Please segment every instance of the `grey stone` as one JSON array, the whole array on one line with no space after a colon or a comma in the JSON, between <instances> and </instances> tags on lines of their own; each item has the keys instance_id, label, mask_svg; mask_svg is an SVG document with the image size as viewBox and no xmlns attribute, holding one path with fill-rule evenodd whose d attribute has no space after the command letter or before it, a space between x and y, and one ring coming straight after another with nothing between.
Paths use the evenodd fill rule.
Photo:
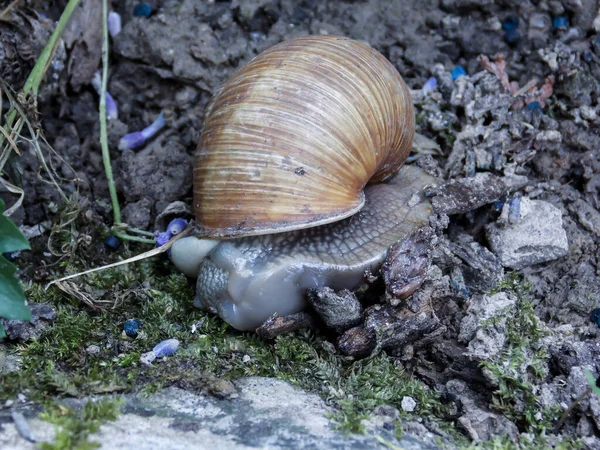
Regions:
<instances>
[{"instance_id":1,"label":"grey stone","mask_svg":"<svg viewBox=\"0 0 600 450\"><path fill-rule=\"evenodd\" d=\"M549 203L544 201L522 198L520 206L520 217L517 223L502 228L496 224L491 224L486 227L487 237L492 250L498 257L502 265L518 270L528 266L557 259L566 255L568 251L568 244L566 232L563 228L563 223L560 210Z\"/></svg>"},{"instance_id":2,"label":"grey stone","mask_svg":"<svg viewBox=\"0 0 600 450\"><path fill-rule=\"evenodd\" d=\"M513 442L518 442L519 431L515 424L504 417L492 413L488 411L477 408L473 408L459 418L459 422L473 440L478 441L482 441L494 438L495 436L504 435Z\"/></svg>"},{"instance_id":3,"label":"grey stone","mask_svg":"<svg viewBox=\"0 0 600 450\"><path fill-rule=\"evenodd\" d=\"M459 341L467 343L476 337L476 332L487 323L489 324L492 319L501 317L511 313L514 309L516 305L516 298L503 292L492 295L477 295L472 297L465 316L462 320L460 326Z\"/></svg>"},{"instance_id":4,"label":"grey stone","mask_svg":"<svg viewBox=\"0 0 600 450\"><path fill-rule=\"evenodd\" d=\"M404 396L401 402L401 406L404 412L412 412L415 410L417 403L413 398L408 396Z\"/></svg>"},{"instance_id":5,"label":"grey stone","mask_svg":"<svg viewBox=\"0 0 600 450\"><path fill-rule=\"evenodd\" d=\"M578 219L582 226L593 233L597 236L600 236L600 212L583 200L579 199L570 207L576 215Z\"/></svg>"},{"instance_id":6,"label":"grey stone","mask_svg":"<svg viewBox=\"0 0 600 450\"><path fill-rule=\"evenodd\" d=\"M28 303L32 316L30 321L0 319L0 321L4 326L7 335L9 339L24 342L32 338L39 339L48 326L56 319L56 311L50 304L44 303Z\"/></svg>"},{"instance_id":7,"label":"grey stone","mask_svg":"<svg viewBox=\"0 0 600 450\"><path fill-rule=\"evenodd\" d=\"M330 418L332 411L318 395L305 392L285 382L269 378L252 377L238 380L235 384L239 391L239 397L227 400L221 400L205 394L197 394L177 388L168 388L149 397L130 395L124 397L125 403L116 421L106 423L89 440L99 443L101 449L157 449L162 448L171 450L206 449L340 449L380 449L389 448L372 434L375 433L390 445L408 450L433 450L438 449L432 434L425 438L418 438L406 431L400 440L395 438L392 431L380 429L360 435L349 435L335 429ZM0 436L0 448L9 448L13 450L32 450L36 447L19 436L13 423L7 422ZM54 426L37 418L28 418L29 425L39 442L52 440L54 436Z\"/></svg>"}]
</instances>

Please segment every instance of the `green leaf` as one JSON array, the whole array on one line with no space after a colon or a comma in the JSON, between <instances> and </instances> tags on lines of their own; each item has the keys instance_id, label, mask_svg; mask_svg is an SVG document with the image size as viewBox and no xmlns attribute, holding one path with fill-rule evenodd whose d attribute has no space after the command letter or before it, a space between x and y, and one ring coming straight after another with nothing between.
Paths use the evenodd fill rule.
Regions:
<instances>
[{"instance_id":1,"label":"green leaf","mask_svg":"<svg viewBox=\"0 0 600 450\"><path fill-rule=\"evenodd\" d=\"M29 244L25 236L21 232L8 218L3 215L4 207L4 203L0 198L0 316L10 320L31 320L31 312L26 303L25 296L18 279L15 277L16 267L3 257L1 253L11 252L30 248ZM7 337L4 328L0 323L0 339Z\"/></svg>"},{"instance_id":2,"label":"green leaf","mask_svg":"<svg viewBox=\"0 0 600 450\"><path fill-rule=\"evenodd\" d=\"M12 252L25 249L30 249L30 247L26 237L21 232L15 224L9 219L3 215L4 207L4 203L2 199L0 199L0 254L3 253Z\"/></svg>"},{"instance_id":3,"label":"green leaf","mask_svg":"<svg viewBox=\"0 0 600 450\"><path fill-rule=\"evenodd\" d=\"M584 371L587 378L588 382L594 393L600 396L600 388L597 387L596 383L596 379L589 369L585 369Z\"/></svg>"},{"instance_id":4,"label":"green leaf","mask_svg":"<svg viewBox=\"0 0 600 450\"><path fill-rule=\"evenodd\" d=\"M18 280L14 275L16 271L16 267L4 258L0 256L0 316L10 320L14 319L23 320L31 320L31 313L25 302L25 296Z\"/></svg>"}]
</instances>

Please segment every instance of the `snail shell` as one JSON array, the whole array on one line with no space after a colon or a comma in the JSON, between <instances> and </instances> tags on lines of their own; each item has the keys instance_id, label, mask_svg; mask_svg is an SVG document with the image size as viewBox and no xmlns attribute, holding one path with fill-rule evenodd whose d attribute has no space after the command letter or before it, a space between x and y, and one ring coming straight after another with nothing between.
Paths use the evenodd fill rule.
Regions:
<instances>
[{"instance_id":1,"label":"snail shell","mask_svg":"<svg viewBox=\"0 0 600 450\"><path fill-rule=\"evenodd\" d=\"M408 88L395 68L384 56L367 45L344 37L326 36L307 36L283 42L265 51L235 73L218 91L209 105L196 156L194 171L194 205L198 235L215 238L266 234L306 228L337 221L358 212L364 204L363 188L369 182L383 180L397 171L409 154L414 134L414 113Z\"/></svg>"}]
</instances>

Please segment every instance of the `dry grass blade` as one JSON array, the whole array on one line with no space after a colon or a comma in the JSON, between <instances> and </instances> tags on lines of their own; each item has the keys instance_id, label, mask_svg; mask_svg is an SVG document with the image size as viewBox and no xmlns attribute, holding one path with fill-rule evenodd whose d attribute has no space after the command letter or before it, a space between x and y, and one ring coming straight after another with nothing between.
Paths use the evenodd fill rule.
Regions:
<instances>
[{"instance_id":1,"label":"dry grass blade","mask_svg":"<svg viewBox=\"0 0 600 450\"><path fill-rule=\"evenodd\" d=\"M22 0L13 0L0 14L0 20L5 20L5 16Z\"/></svg>"},{"instance_id":2,"label":"dry grass blade","mask_svg":"<svg viewBox=\"0 0 600 450\"><path fill-rule=\"evenodd\" d=\"M0 183L10 192L19 195L19 199L9 208L4 211L3 215L10 217L21 205L24 199L24 194L25 194L23 189L19 187L14 185L1 177L0 178Z\"/></svg>"},{"instance_id":3,"label":"dry grass blade","mask_svg":"<svg viewBox=\"0 0 600 450\"><path fill-rule=\"evenodd\" d=\"M52 281L45 286L47 290L51 285L74 278L80 276L127 264L148 258L162 253L166 251L179 239L189 234L192 229L192 226L188 226L187 228L173 239L162 246L132 257L125 260L77 273Z\"/></svg>"}]
</instances>

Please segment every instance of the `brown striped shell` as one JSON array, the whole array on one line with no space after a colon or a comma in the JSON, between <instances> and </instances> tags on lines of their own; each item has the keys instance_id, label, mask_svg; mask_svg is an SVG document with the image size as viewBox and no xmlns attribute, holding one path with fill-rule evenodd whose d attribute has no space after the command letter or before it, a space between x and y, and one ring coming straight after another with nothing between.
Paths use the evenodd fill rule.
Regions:
<instances>
[{"instance_id":1,"label":"brown striped shell","mask_svg":"<svg viewBox=\"0 0 600 450\"><path fill-rule=\"evenodd\" d=\"M366 44L343 37L329 36L307 36L283 42L265 51L235 73L217 92L207 110L204 127L197 150L194 171L194 205L198 235L216 238L265 234L306 228L336 221L349 216L361 209L364 203L363 187L369 182L382 180L396 172L408 156L414 135L414 114L410 94L400 74L384 56Z\"/></svg>"}]
</instances>

